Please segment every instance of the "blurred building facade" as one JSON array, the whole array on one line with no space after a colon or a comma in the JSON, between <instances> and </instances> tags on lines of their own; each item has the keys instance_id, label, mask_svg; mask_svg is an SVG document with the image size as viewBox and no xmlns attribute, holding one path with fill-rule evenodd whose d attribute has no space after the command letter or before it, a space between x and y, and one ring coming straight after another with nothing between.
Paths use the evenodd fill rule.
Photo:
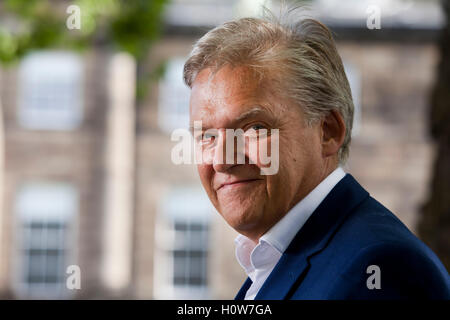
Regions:
<instances>
[{"instance_id":1,"label":"blurred building facade","mask_svg":"<svg viewBox=\"0 0 450 320\"><path fill-rule=\"evenodd\" d=\"M166 31L149 55L146 67L151 70L162 63L166 65L164 76L150 86L147 98L135 107L136 65L130 56L95 49L83 55L59 51L35 52L26 57L17 67L0 70L0 93L3 109L5 151L3 205L0 222L0 296L6 298L49 298L232 299L246 276L235 259L233 238L237 235L213 209L201 186L194 166L172 164L171 153L176 142L170 140L174 128L187 128L189 91L181 80L183 64L195 41L211 27L236 16L236 7L241 14L258 1L175 1L168 11ZM318 1L317 16L333 28L351 86L356 108L354 131L350 159L344 170L353 174L372 195L395 213L414 231L421 204L426 196L433 149L427 134L426 122L429 89L433 83L437 53L434 41L440 24L438 11L432 6L429 15L435 17L435 24L430 26L427 17L411 15L413 21L401 21L393 15L388 17L389 28L368 31L364 5L356 18L339 12L355 12L341 6L335 10L329 7L333 2ZM69 290L66 286L69 265L78 265L81 271L81 290ZM415 5L407 9L414 13L423 10Z\"/></svg>"}]
</instances>

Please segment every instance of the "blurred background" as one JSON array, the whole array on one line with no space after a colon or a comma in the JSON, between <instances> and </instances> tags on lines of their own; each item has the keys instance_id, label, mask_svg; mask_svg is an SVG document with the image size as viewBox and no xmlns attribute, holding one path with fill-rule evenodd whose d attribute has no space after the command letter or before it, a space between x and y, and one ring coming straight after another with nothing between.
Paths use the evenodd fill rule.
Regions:
<instances>
[{"instance_id":1,"label":"blurred background","mask_svg":"<svg viewBox=\"0 0 450 320\"><path fill-rule=\"evenodd\" d=\"M263 3L277 15L280 1L240 0L0 0L0 299L91 299L114 298L141 299L232 299L246 277L235 259L233 238L237 235L215 212L201 187L194 165L174 165L171 161L173 129L187 127L189 90L182 82L183 64L195 41L214 26L238 17L259 15ZM308 16L318 18L333 30L351 87L356 109L350 159L345 168L377 199L394 212L409 228L432 248L449 268L450 263L450 35L447 20L449 8L448 2L409 0L312 0L300 2ZM73 264L79 267L80 289L67 287L67 280L72 274L67 268Z\"/></svg>"}]
</instances>

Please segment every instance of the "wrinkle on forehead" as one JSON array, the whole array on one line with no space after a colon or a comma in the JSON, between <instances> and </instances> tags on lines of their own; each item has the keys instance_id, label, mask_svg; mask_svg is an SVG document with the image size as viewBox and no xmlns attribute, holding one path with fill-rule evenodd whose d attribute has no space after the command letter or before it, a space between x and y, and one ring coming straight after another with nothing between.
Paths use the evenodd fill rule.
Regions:
<instances>
[{"instance_id":1,"label":"wrinkle on forehead","mask_svg":"<svg viewBox=\"0 0 450 320\"><path fill-rule=\"evenodd\" d=\"M229 92L230 94L235 93L234 91L243 89L254 90L258 88L261 82L261 77L257 76L257 73L249 67L243 66L234 66L226 65L218 70L214 70L210 68L206 68L200 71L195 79L192 87L194 88L198 83L202 83L202 86L216 91L222 89L221 87L228 85L223 81L222 81L225 76L225 72L228 76L233 74L235 86L231 87L233 91Z\"/></svg>"},{"instance_id":2,"label":"wrinkle on forehead","mask_svg":"<svg viewBox=\"0 0 450 320\"><path fill-rule=\"evenodd\" d=\"M241 66L233 68L229 66L226 66L214 73L210 68L203 69L197 76L192 86L191 99L191 122L201 120L205 122L203 127L209 127L210 124L214 123L218 126L217 120L223 123L228 123L240 117L242 113L249 112L246 109L254 108L260 106L273 115L278 114L280 110L274 110L275 106L270 106L268 98L270 91L267 85L262 85L261 80L250 68ZM282 99L277 99L275 103L280 104ZM242 108L235 108L238 106Z\"/></svg>"}]
</instances>

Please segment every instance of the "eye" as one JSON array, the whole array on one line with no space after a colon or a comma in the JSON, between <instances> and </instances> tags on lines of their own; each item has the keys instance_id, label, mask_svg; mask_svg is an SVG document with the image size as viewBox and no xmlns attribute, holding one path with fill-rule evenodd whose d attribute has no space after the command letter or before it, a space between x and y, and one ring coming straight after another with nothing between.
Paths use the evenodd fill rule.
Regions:
<instances>
[{"instance_id":1,"label":"eye","mask_svg":"<svg viewBox=\"0 0 450 320\"><path fill-rule=\"evenodd\" d=\"M210 133L205 133L203 136L203 140L210 140L215 138L215 135Z\"/></svg>"},{"instance_id":2,"label":"eye","mask_svg":"<svg viewBox=\"0 0 450 320\"><path fill-rule=\"evenodd\" d=\"M259 123L256 123L251 125L247 128L246 133L247 134L249 138L263 138L267 136L268 135L268 131L267 127L263 124Z\"/></svg>"},{"instance_id":3,"label":"eye","mask_svg":"<svg viewBox=\"0 0 450 320\"><path fill-rule=\"evenodd\" d=\"M202 134L198 136L197 135L197 140L200 144L204 145L208 144L213 143L215 142L216 134L210 132L206 132Z\"/></svg>"},{"instance_id":4,"label":"eye","mask_svg":"<svg viewBox=\"0 0 450 320\"><path fill-rule=\"evenodd\" d=\"M261 124L254 124L256 125L252 125L250 128L255 130L256 131L263 129L265 129L265 127Z\"/></svg>"},{"instance_id":5,"label":"eye","mask_svg":"<svg viewBox=\"0 0 450 320\"><path fill-rule=\"evenodd\" d=\"M266 131L267 131L267 127L263 124L259 123L257 123L249 126L245 131L255 131L256 134L261 134L261 132Z\"/></svg>"}]
</instances>

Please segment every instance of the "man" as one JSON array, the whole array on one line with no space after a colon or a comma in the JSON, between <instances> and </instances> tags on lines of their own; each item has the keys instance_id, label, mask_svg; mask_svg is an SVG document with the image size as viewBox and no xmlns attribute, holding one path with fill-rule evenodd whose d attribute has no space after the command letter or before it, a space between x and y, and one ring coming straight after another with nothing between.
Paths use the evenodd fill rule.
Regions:
<instances>
[{"instance_id":1,"label":"man","mask_svg":"<svg viewBox=\"0 0 450 320\"><path fill-rule=\"evenodd\" d=\"M350 174L345 174L341 166L348 157L354 109L347 79L330 31L318 21L307 19L291 25L272 19L247 18L226 23L210 31L196 43L184 69L184 80L191 89L190 110L191 125L201 123L201 133L194 137L203 160L197 167L201 182L214 206L230 226L240 233L236 240L236 256L248 277L235 299L387 299L420 298L450 299L450 282L448 272L433 252L411 233L396 217L368 194ZM267 165L254 150L262 146L250 143L232 156L233 161L239 152L245 154L246 162L225 161L227 146L236 142L226 138L225 129L243 130L244 135L251 132L258 141L270 146L276 142L280 148L276 174L263 174ZM266 134L278 129L278 135ZM205 133L216 129L216 134Z\"/></svg>"}]
</instances>

